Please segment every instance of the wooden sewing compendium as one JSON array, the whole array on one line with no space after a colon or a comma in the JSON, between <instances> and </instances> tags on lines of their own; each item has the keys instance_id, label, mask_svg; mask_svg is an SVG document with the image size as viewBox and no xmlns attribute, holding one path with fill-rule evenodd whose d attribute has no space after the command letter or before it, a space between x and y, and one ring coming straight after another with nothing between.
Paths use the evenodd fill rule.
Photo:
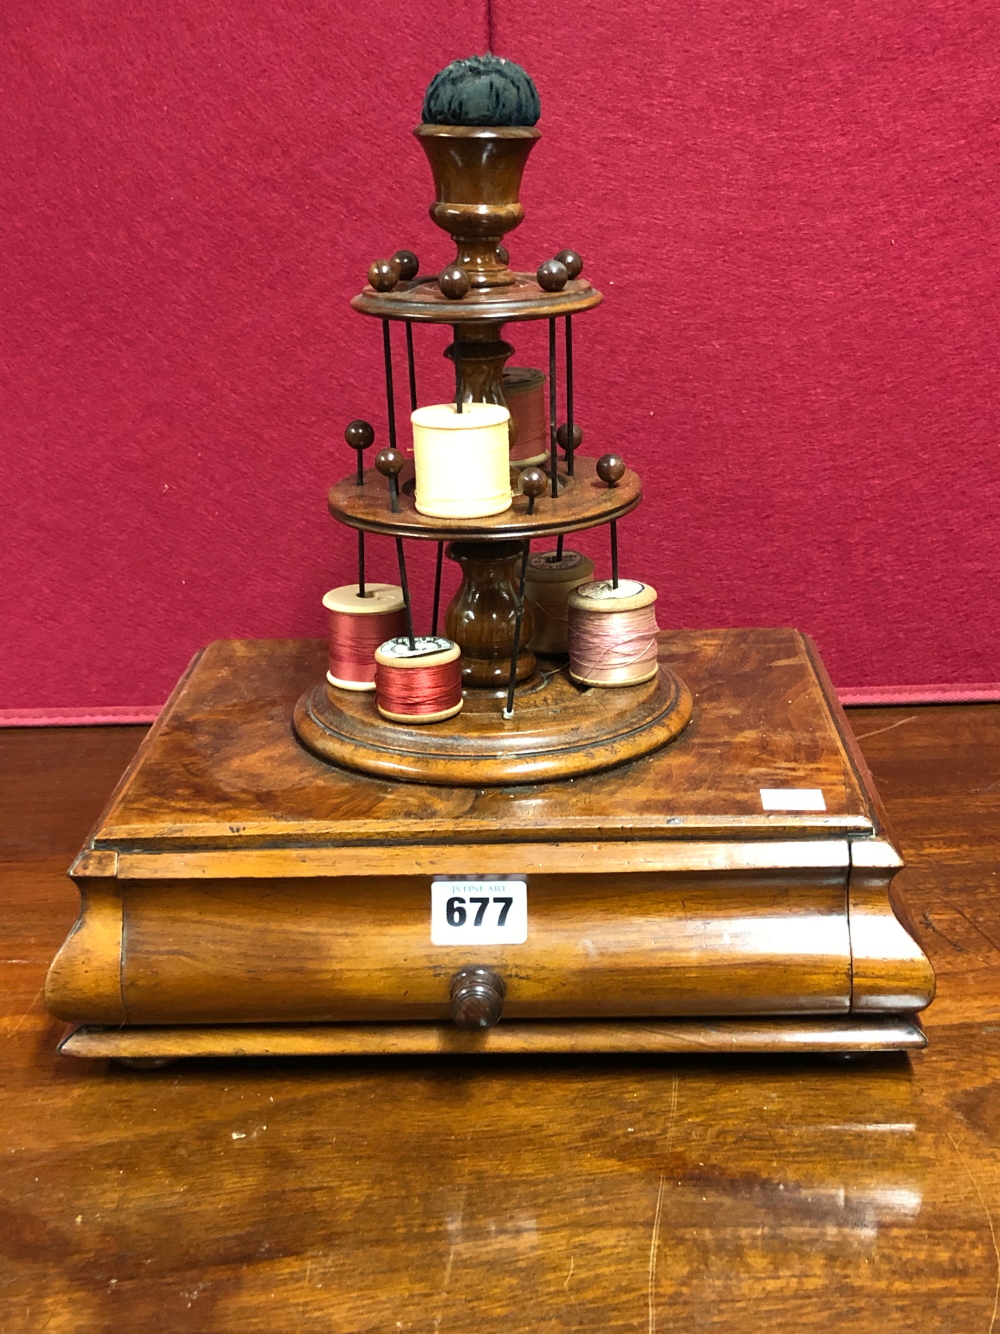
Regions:
<instances>
[{"instance_id":1,"label":"wooden sewing compendium","mask_svg":"<svg viewBox=\"0 0 1000 1334\"><path fill-rule=\"evenodd\" d=\"M456 262L430 276L407 249L374 264L353 309L382 323L389 445L366 460L376 432L362 420L346 428L354 466L328 493L332 516L358 533L357 581L327 596L332 641L217 641L195 657L70 871L82 897L81 915L48 972L47 1006L71 1024L62 1053L148 1063L195 1055L520 1052L877 1051L924 1046L917 1014L933 999L934 977L891 887L901 863L868 772L811 641L794 630L655 631L655 596L638 571L618 572L617 525L642 499L641 477L615 453L585 456L574 412L573 322L602 302L569 249L532 272L512 271L503 239L521 221L520 178L538 134L537 93L520 67L489 57L454 63L432 82L416 137L429 158L437 194L430 216L456 240ZM506 324L546 321L550 363L507 376L512 402L533 400L545 464L505 401ZM453 328L454 403L420 408L414 333L429 323ZM414 627L406 550L437 554L433 624ZM591 580L563 544L570 533L602 526L610 532L611 579ZM365 583L365 541L394 542L400 587ZM442 558L459 564L463 581L438 627ZM466 440L492 470L489 487L462 465ZM415 459L396 415L408 386Z\"/></svg>"}]
</instances>

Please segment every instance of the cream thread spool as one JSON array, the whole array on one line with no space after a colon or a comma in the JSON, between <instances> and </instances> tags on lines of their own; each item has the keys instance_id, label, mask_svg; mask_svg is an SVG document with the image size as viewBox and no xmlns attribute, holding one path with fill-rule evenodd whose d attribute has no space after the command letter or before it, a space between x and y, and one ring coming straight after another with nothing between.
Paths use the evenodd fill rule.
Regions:
<instances>
[{"instance_id":1,"label":"cream thread spool","mask_svg":"<svg viewBox=\"0 0 1000 1334\"><path fill-rule=\"evenodd\" d=\"M549 424L545 393L546 377L544 372L538 369L525 367L509 367L503 371L502 382L503 394L513 418L517 424L517 441L510 451L510 462L520 468L544 462L549 455Z\"/></svg>"},{"instance_id":2,"label":"cream thread spool","mask_svg":"<svg viewBox=\"0 0 1000 1334\"><path fill-rule=\"evenodd\" d=\"M529 559L525 590L535 612L535 628L527 647L537 653L556 655L567 653L568 598L575 588L592 580L594 569L592 561L583 554L573 551L564 551L561 559L556 560L554 552L535 553Z\"/></svg>"},{"instance_id":3,"label":"cream thread spool","mask_svg":"<svg viewBox=\"0 0 1000 1334\"><path fill-rule=\"evenodd\" d=\"M508 423L510 415L506 408L484 403L465 403L460 414L453 402L419 408L411 414L416 479L414 501L417 512L434 517L462 519L483 517L503 512L511 506Z\"/></svg>"},{"instance_id":4,"label":"cream thread spool","mask_svg":"<svg viewBox=\"0 0 1000 1334\"><path fill-rule=\"evenodd\" d=\"M388 640L376 650L376 705L381 716L394 722L424 724L442 721L457 714L463 708L460 650L455 641L439 636L417 636L412 649L406 635Z\"/></svg>"},{"instance_id":5,"label":"cream thread spool","mask_svg":"<svg viewBox=\"0 0 1000 1334\"><path fill-rule=\"evenodd\" d=\"M365 583L366 597L359 597L360 585L354 584L335 588L326 593L322 600L328 616L329 654L328 682L337 688L360 691L375 690L375 651L384 640L406 633L406 623L402 590L398 586L381 583Z\"/></svg>"},{"instance_id":6,"label":"cream thread spool","mask_svg":"<svg viewBox=\"0 0 1000 1334\"><path fill-rule=\"evenodd\" d=\"M650 680L657 675L657 627L654 608L657 595L653 586L632 580L620 580L617 589L608 580L582 584L570 594L568 601L568 627L569 675L580 684L606 687L636 685Z\"/></svg>"}]
</instances>

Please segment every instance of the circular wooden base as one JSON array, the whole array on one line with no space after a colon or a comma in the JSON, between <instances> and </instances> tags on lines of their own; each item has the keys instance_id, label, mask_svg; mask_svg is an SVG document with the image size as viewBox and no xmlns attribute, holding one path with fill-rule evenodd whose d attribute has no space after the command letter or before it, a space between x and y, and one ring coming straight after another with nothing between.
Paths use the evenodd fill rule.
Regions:
<instances>
[{"instance_id":1,"label":"circular wooden base","mask_svg":"<svg viewBox=\"0 0 1000 1334\"><path fill-rule=\"evenodd\" d=\"M441 785L500 786L568 778L602 770L649 753L677 737L690 719L693 701L685 684L662 664L656 678L637 686L591 689L573 684L565 668L549 663L516 691L514 717L504 720L505 691L467 690L461 714L431 727L389 723L379 716L372 696L318 684L301 697L295 709L294 726L301 741L324 760L384 778Z\"/></svg>"}]
</instances>

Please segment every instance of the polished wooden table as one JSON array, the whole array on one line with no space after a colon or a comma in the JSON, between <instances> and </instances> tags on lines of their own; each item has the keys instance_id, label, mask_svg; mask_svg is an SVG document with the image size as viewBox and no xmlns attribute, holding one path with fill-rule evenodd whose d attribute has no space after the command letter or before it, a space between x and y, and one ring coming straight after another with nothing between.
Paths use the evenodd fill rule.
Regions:
<instances>
[{"instance_id":1,"label":"polished wooden table","mask_svg":"<svg viewBox=\"0 0 1000 1334\"><path fill-rule=\"evenodd\" d=\"M2 732L3 1030L0 1327L6 1334L147 1334L423 1332L447 1334L666 1331L930 1331L989 1334L1000 1298L1000 924L997 896L1000 825L1000 705L851 710L851 715L909 863L899 882L938 974L938 998L924 1018L931 1045L925 1052L862 1059L661 1057L192 1061L145 1073L54 1056L62 1025L45 1014L41 991L47 965L76 914L76 890L63 874L144 731L135 727Z\"/></svg>"}]
</instances>

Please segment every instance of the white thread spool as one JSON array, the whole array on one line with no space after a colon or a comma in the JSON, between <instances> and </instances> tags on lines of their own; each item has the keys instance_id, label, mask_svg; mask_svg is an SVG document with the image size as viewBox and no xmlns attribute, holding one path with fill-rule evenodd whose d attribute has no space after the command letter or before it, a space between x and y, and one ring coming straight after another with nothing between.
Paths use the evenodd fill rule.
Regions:
<instances>
[{"instance_id":1,"label":"white thread spool","mask_svg":"<svg viewBox=\"0 0 1000 1334\"><path fill-rule=\"evenodd\" d=\"M620 580L617 589L608 580L582 584L570 594L568 601L568 627L569 673L572 679L585 685L606 687L636 685L652 679L657 673L657 628L654 607L657 596L654 587L632 580Z\"/></svg>"},{"instance_id":2,"label":"white thread spool","mask_svg":"<svg viewBox=\"0 0 1000 1334\"><path fill-rule=\"evenodd\" d=\"M588 557L576 551L564 551L561 559L557 560L555 552L541 552L530 556L526 577L525 592L535 611L535 628L527 647L534 652L553 655L567 653L568 598L575 588L592 580L594 565Z\"/></svg>"},{"instance_id":3,"label":"white thread spool","mask_svg":"<svg viewBox=\"0 0 1000 1334\"><path fill-rule=\"evenodd\" d=\"M354 584L333 589L324 595L322 601L328 616L329 646L329 666L326 679L333 685L342 689L372 692L375 688L375 651L386 639L406 632L405 607L401 587L382 583L365 583L365 597L359 597L360 585Z\"/></svg>"},{"instance_id":4,"label":"white thread spool","mask_svg":"<svg viewBox=\"0 0 1000 1334\"><path fill-rule=\"evenodd\" d=\"M502 378L503 393L512 416L517 425L517 440L510 452L510 462L521 468L544 462L549 456L549 420L545 396L546 374L541 370L525 367L509 367L504 370Z\"/></svg>"},{"instance_id":5,"label":"white thread spool","mask_svg":"<svg viewBox=\"0 0 1000 1334\"><path fill-rule=\"evenodd\" d=\"M438 636L417 636L411 648L408 637L402 636L387 641L376 650L376 705L381 716L395 722L424 724L442 721L462 711L463 703L459 646L452 640Z\"/></svg>"},{"instance_id":6,"label":"white thread spool","mask_svg":"<svg viewBox=\"0 0 1000 1334\"><path fill-rule=\"evenodd\" d=\"M419 513L436 517L462 519L482 517L502 512L512 505L509 464L509 413L506 408L484 403L465 403L460 414L453 403L420 407L411 414L416 480L414 502Z\"/></svg>"}]
</instances>

